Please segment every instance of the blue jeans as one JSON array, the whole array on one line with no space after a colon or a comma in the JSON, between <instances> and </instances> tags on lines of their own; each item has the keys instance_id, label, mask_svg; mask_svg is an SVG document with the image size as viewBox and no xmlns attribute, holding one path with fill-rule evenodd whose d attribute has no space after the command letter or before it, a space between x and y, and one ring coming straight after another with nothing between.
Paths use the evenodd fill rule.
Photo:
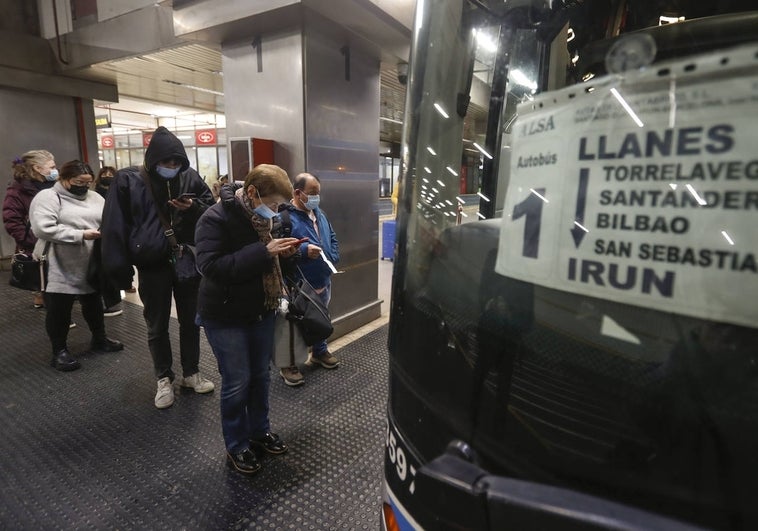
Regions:
<instances>
[{"instance_id":1,"label":"blue jeans","mask_svg":"<svg viewBox=\"0 0 758 531\"><path fill-rule=\"evenodd\" d=\"M226 326L222 323L199 322L204 328L206 336L216 358L222 379L220 403L222 430L226 448L231 453L239 453L249 448L249 439L260 437L270 430L269 417L269 395L270 375L269 366L274 346L274 312L269 312L258 322L243 326Z\"/></svg>"},{"instance_id":2,"label":"blue jeans","mask_svg":"<svg viewBox=\"0 0 758 531\"><path fill-rule=\"evenodd\" d=\"M312 354L315 356L320 356L324 355L327 351L327 342L328 341L324 340L312 346ZM322 291L319 295L324 304L327 308L330 302L331 296L331 281L329 281L325 287L324 291Z\"/></svg>"}]
</instances>

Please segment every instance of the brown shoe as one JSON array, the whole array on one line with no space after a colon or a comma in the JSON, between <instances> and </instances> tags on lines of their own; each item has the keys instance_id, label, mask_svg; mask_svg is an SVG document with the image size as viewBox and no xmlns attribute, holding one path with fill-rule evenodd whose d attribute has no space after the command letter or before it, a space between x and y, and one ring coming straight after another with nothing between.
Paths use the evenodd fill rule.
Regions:
<instances>
[{"instance_id":1,"label":"brown shoe","mask_svg":"<svg viewBox=\"0 0 758 531\"><path fill-rule=\"evenodd\" d=\"M33 305L35 309L39 309L44 308L44 300L42 294L38 292L35 292L33 296Z\"/></svg>"},{"instance_id":2,"label":"brown shoe","mask_svg":"<svg viewBox=\"0 0 758 531\"><path fill-rule=\"evenodd\" d=\"M327 369L334 369L338 367L341 361L327 350L324 354L320 355L315 355L311 354L311 361Z\"/></svg>"},{"instance_id":3,"label":"brown shoe","mask_svg":"<svg viewBox=\"0 0 758 531\"><path fill-rule=\"evenodd\" d=\"M293 365L293 366L288 367L280 369L280 374L283 379L285 384L289 386L298 386L304 384L304 378L298 367Z\"/></svg>"}]
</instances>

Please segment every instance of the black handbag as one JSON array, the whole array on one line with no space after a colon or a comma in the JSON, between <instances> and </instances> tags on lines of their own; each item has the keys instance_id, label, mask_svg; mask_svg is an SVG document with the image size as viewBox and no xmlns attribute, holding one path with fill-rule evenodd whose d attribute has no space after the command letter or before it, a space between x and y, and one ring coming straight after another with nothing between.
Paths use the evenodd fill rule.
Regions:
<instances>
[{"instance_id":1,"label":"black handbag","mask_svg":"<svg viewBox=\"0 0 758 531\"><path fill-rule=\"evenodd\" d=\"M32 255L24 253L17 253L13 255L11 263L11 276L9 280L10 285L17 288L32 291L44 291L46 285L48 264L47 261L47 255L51 242L48 241L45 245L43 255L41 260L35 259Z\"/></svg>"},{"instance_id":2,"label":"black handbag","mask_svg":"<svg viewBox=\"0 0 758 531\"><path fill-rule=\"evenodd\" d=\"M180 244L174 252L174 265L178 282L183 282L198 278L200 274L196 264L195 247L187 244Z\"/></svg>"},{"instance_id":3,"label":"black handbag","mask_svg":"<svg viewBox=\"0 0 758 531\"><path fill-rule=\"evenodd\" d=\"M306 345L311 346L328 338L333 333L333 327L328 309L313 287L303 278L289 284L289 310L286 318L296 323L301 332Z\"/></svg>"}]
</instances>

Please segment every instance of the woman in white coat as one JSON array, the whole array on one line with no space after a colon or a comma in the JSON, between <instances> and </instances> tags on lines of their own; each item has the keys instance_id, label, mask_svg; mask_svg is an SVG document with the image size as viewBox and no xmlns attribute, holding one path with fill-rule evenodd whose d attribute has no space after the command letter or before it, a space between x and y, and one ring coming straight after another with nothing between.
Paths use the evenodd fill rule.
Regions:
<instances>
[{"instance_id":1,"label":"woman in white coat","mask_svg":"<svg viewBox=\"0 0 758 531\"><path fill-rule=\"evenodd\" d=\"M67 343L72 307L76 298L80 301L82 312L92 334L91 351L110 352L123 350L123 343L106 338L102 307L98 286L91 285L87 279L89 261L95 240L100 238L99 230L105 200L90 188L95 176L89 165L77 160L62 165L59 179L52 188L39 192L32 201L30 208L31 229L38 238L34 253L36 257L47 256L49 266L44 297L47 310L46 321L46 330L52 345L52 367L62 371L70 371L80 368L80 362L69 353Z\"/></svg>"}]
</instances>

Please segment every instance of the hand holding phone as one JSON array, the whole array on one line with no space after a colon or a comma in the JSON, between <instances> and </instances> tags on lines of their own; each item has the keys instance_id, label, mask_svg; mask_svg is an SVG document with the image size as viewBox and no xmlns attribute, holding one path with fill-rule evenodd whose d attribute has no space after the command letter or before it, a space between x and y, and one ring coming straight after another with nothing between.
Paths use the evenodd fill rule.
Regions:
<instances>
[{"instance_id":1,"label":"hand holding phone","mask_svg":"<svg viewBox=\"0 0 758 531\"><path fill-rule=\"evenodd\" d=\"M292 243L293 246L298 246L301 244L309 241L309 238L305 237L307 238L302 238Z\"/></svg>"},{"instance_id":2,"label":"hand holding phone","mask_svg":"<svg viewBox=\"0 0 758 531\"><path fill-rule=\"evenodd\" d=\"M196 194L191 192L186 192L179 195L178 200L183 201L185 201L196 198Z\"/></svg>"}]
</instances>

